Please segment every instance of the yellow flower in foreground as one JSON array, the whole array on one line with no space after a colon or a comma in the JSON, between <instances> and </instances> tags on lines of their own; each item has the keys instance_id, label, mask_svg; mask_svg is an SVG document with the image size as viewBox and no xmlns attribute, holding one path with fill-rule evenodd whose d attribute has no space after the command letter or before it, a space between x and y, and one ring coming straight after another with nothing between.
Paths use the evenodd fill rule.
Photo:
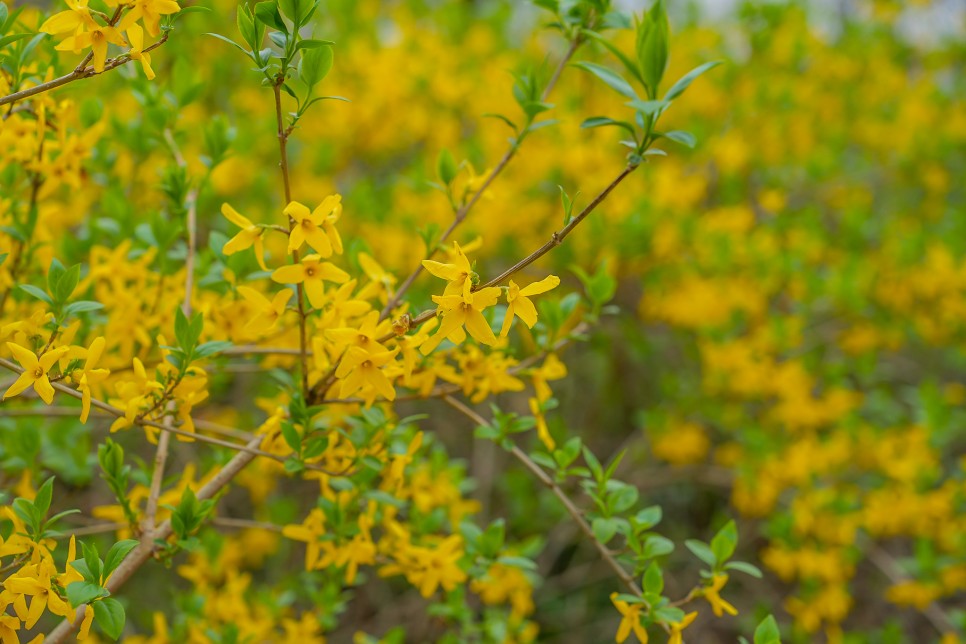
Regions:
<instances>
[{"instance_id":1,"label":"yellow flower in foreground","mask_svg":"<svg viewBox=\"0 0 966 644\"><path fill-rule=\"evenodd\" d=\"M670 636L667 644L683 644L682 631L695 620L698 614L696 610L684 616L680 622L672 623L669 625L671 629Z\"/></svg>"},{"instance_id":2,"label":"yellow flower in foreground","mask_svg":"<svg viewBox=\"0 0 966 644\"><path fill-rule=\"evenodd\" d=\"M465 339L464 326L471 336L479 342L489 345L496 345L497 339L482 312L487 307L494 305L499 297L500 291L499 287L488 287L466 295L453 295L433 296L433 300L439 305L439 309L443 311L443 318L436 333L422 344L420 351L425 355L431 353L446 337L457 344Z\"/></svg>"},{"instance_id":3,"label":"yellow flower in foreground","mask_svg":"<svg viewBox=\"0 0 966 644\"><path fill-rule=\"evenodd\" d=\"M222 251L225 255L229 256L239 251L254 246L259 266L264 270L268 270L264 261L264 246L263 239L264 229L257 226L225 202L221 209L222 214L231 222L243 229L225 244Z\"/></svg>"},{"instance_id":4,"label":"yellow flower in foreground","mask_svg":"<svg viewBox=\"0 0 966 644\"><path fill-rule=\"evenodd\" d=\"M178 13L182 9L175 0L133 0L133 2L121 4L130 4L131 8L121 21L120 26L125 29L139 19L142 19L145 28L150 35L158 36L160 32L160 16Z\"/></svg>"},{"instance_id":5,"label":"yellow flower in foreground","mask_svg":"<svg viewBox=\"0 0 966 644\"><path fill-rule=\"evenodd\" d=\"M725 612L733 616L738 614L737 609L729 603L721 598L719 594L720 590L725 586L728 580L728 575L724 574L714 574L712 581L712 585L704 589L702 593L711 606L714 613L717 617L721 617Z\"/></svg>"},{"instance_id":6,"label":"yellow flower in foreground","mask_svg":"<svg viewBox=\"0 0 966 644\"><path fill-rule=\"evenodd\" d=\"M255 308L255 315L244 327L245 331L253 335L261 335L274 328L284 312L287 304L294 293L289 289L284 289L275 294L271 302L259 292L249 287L239 286L237 290L249 304Z\"/></svg>"},{"instance_id":7,"label":"yellow flower in foreground","mask_svg":"<svg viewBox=\"0 0 966 644\"><path fill-rule=\"evenodd\" d=\"M105 337L97 337L92 342L88 350L86 360L79 376L74 373L72 377L78 384L78 390L83 394L82 401L82 412L80 418L80 423L86 423L90 410L92 394L91 387L105 380L111 372L106 369L100 369L94 368L101 357L105 344Z\"/></svg>"},{"instance_id":8,"label":"yellow flower in foreground","mask_svg":"<svg viewBox=\"0 0 966 644\"><path fill-rule=\"evenodd\" d=\"M475 274L468 259L458 243L454 242L454 250L455 258L454 262L446 264L431 260L423 260L422 265L428 272L437 277L449 281L444 291L444 295L462 294L464 298L469 299L471 295L472 279Z\"/></svg>"},{"instance_id":9,"label":"yellow flower in foreground","mask_svg":"<svg viewBox=\"0 0 966 644\"><path fill-rule=\"evenodd\" d=\"M312 211L299 202L293 201L284 209L284 213L295 222L289 237L288 252L292 252L299 249L304 242L324 258L330 257L334 252L340 255L343 251L342 241L334 225L342 212L341 195L332 195L325 198L321 204Z\"/></svg>"},{"instance_id":10,"label":"yellow flower in foreground","mask_svg":"<svg viewBox=\"0 0 966 644\"><path fill-rule=\"evenodd\" d=\"M336 376L342 380L340 396L346 398L352 395L367 384L386 399L392 401L395 397L395 391L390 381L380 369L394 358L398 350L371 353L357 346L352 346L346 352L336 371Z\"/></svg>"},{"instance_id":11,"label":"yellow flower in foreground","mask_svg":"<svg viewBox=\"0 0 966 644\"><path fill-rule=\"evenodd\" d=\"M311 305L317 309L322 309L326 302L323 280L341 284L349 281L350 277L347 273L329 262L320 262L320 255L310 255L303 258L301 263L280 267L273 272L272 279L278 283L289 284L297 284L302 283Z\"/></svg>"},{"instance_id":12,"label":"yellow flower in foreground","mask_svg":"<svg viewBox=\"0 0 966 644\"><path fill-rule=\"evenodd\" d=\"M76 51L91 47L93 55L93 64L95 71L99 73L104 70L108 47L109 43L125 47L127 43L118 31L112 26L95 25L90 31L85 31L66 39L54 47L58 51Z\"/></svg>"},{"instance_id":13,"label":"yellow flower in foreground","mask_svg":"<svg viewBox=\"0 0 966 644\"><path fill-rule=\"evenodd\" d=\"M630 604L625 601L617 599L618 593L612 593L610 597L614 605L622 615L622 619L615 637L615 642L620 643L626 641L632 630L642 644L647 644L648 640L648 635L646 630L641 623L641 612L643 608L643 604Z\"/></svg>"},{"instance_id":14,"label":"yellow flower in foreground","mask_svg":"<svg viewBox=\"0 0 966 644\"><path fill-rule=\"evenodd\" d=\"M39 31L54 35L72 32L77 33L87 29L95 29L97 25L90 13L88 7L88 0L66 0L69 10L56 13L46 20L41 26Z\"/></svg>"},{"instance_id":15,"label":"yellow flower in foreground","mask_svg":"<svg viewBox=\"0 0 966 644\"><path fill-rule=\"evenodd\" d=\"M555 450L555 442L549 431L543 409L541 408L540 401L536 398L528 398L528 404L531 412L534 416L536 420L536 427L539 438L549 451Z\"/></svg>"},{"instance_id":16,"label":"yellow flower in foreground","mask_svg":"<svg viewBox=\"0 0 966 644\"><path fill-rule=\"evenodd\" d=\"M130 50L128 53L131 59L136 61L140 61L147 80L152 80L156 77L151 65L151 59L150 54L143 52L143 30L140 25L132 24L127 30L127 34L130 44Z\"/></svg>"},{"instance_id":17,"label":"yellow flower in foreground","mask_svg":"<svg viewBox=\"0 0 966 644\"><path fill-rule=\"evenodd\" d=\"M4 399L18 395L32 385L40 398L48 405L52 403L54 390L48 378L47 373L50 369L69 349L68 347L61 347L51 350L39 357L29 350L11 342L7 342L7 346L24 370L18 378L6 391L3 396Z\"/></svg>"},{"instance_id":18,"label":"yellow flower in foreground","mask_svg":"<svg viewBox=\"0 0 966 644\"><path fill-rule=\"evenodd\" d=\"M537 321L538 316L535 306L528 297L547 292L559 285L560 281L559 277L551 275L540 281L531 284L521 289L514 281L510 279L507 296L508 306L501 331L501 336L506 336L510 329L514 316L518 317L531 329Z\"/></svg>"}]
</instances>

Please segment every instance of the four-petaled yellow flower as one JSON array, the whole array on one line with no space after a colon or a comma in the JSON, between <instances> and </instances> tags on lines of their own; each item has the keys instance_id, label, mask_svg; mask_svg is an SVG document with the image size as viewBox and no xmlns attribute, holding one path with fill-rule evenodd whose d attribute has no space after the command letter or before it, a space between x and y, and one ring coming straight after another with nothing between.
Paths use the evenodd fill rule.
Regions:
<instances>
[{"instance_id":1,"label":"four-petaled yellow flower","mask_svg":"<svg viewBox=\"0 0 966 644\"><path fill-rule=\"evenodd\" d=\"M289 289L284 289L275 294L271 301L259 292L249 287L239 286L237 290L249 304L255 308L255 316L243 327L248 334L259 336L273 329L283 314L287 304L294 292Z\"/></svg>"},{"instance_id":2,"label":"four-petaled yellow flower","mask_svg":"<svg viewBox=\"0 0 966 644\"><path fill-rule=\"evenodd\" d=\"M350 277L347 273L329 262L320 262L320 255L309 255L301 259L301 263L280 267L273 272L272 279L278 283L287 284L302 284L308 297L310 304L316 309L322 309L326 302L325 291L323 280L341 284L349 281Z\"/></svg>"},{"instance_id":3,"label":"four-petaled yellow flower","mask_svg":"<svg viewBox=\"0 0 966 644\"><path fill-rule=\"evenodd\" d=\"M303 243L307 242L311 248L324 258L330 257L333 253L341 254L343 250L341 238L334 225L342 213L341 195L332 195L325 198L321 204L312 212L306 206L296 201L290 202L283 212L295 222L289 237L288 252L292 252L299 249Z\"/></svg>"},{"instance_id":4,"label":"four-petaled yellow flower","mask_svg":"<svg viewBox=\"0 0 966 644\"><path fill-rule=\"evenodd\" d=\"M379 394L387 400L391 401L395 399L395 391L390 381L380 368L390 362L395 356L398 350L371 353L357 346L352 346L346 352L336 371L336 377L342 380L340 396L346 398L351 396L368 384ZM367 404L371 404L375 397L367 398Z\"/></svg>"},{"instance_id":5,"label":"four-petaled yellow flower","mask_svg":"<svg viewBox=\"0 0 966 644\"><path fill-rule=\"evenodd\" d=\"M144 41L143 30L140 25L134 24L127 28L127 34L130 45L129 55L132 60L140 61L147 80L152 80L156 77L151 65L151 59L150 54L143 51L143 43Z\"/></svg>"},{"instance_id":6,"label":"four-petaled yellow flower","mask_svg":"<svg viewBox=\"0 0 966 644\"><path fill-rule=\"evenodd\" d=\"M88 0L65 0L69 10L59 12L48 18L41 26L39 31L49 34L56 35L70 33L77 34L87 29L95 29L97 25L90 13L88 6Z\"/></svg>"},{"instance_id":7,"label":"four-petaled yellow flower","mask_svg":"<svg viewBox=\"0 0 966 644\"><path fill-rule=\"evenodd\" d=\"M420 351L425 355L431 354L444 338L448 338L455 343L460 343L465 339L464 326L471 336L479 342L488 345L496 344L497 339L482 312L487 307L494 305L500 296L499 287L488 287L467 295L453 295L433 296L433 300L439 305L439 309L443 312L443 317L437 332L422 344Z\"/></svg>"},{"instance_id":8,"label":"four-petaled yellow flower","mask_svg":"<svg viewBox=\"0 0 966 644\"><path fill-rule=\"evenodd\" d=\"M222 214L232 223L243 229L224 245L222 252L226 255L230 255L253 246L256 253L256 258L262 270L268 270L264 260L264 246L263 239L264 229L254 224L228 204L224 203L221 209Z\"/></svg>"},{"instance_id":9,"label":"four-petaled yellow flower","mask_svg":"<svg viewBox=\"0 0 966 644\"><path fill-rule=\"evenodd\" d=\"M668 624L671 630L668 644L683 644L682 631L695 620L698 614L696 610L685 615L680 622Z\"/></svg>"},{"instance_id":10,"label":"four-petaled yellow flower","mask_svg":"<svg viewBox=\"0 0 966 644\"><path fill-rule=\"evenodd\" d=\"M632 631L637 637L641 644L647 644L648 640L648 634L641 622L641 613L644 607L643 604L631 604L623 600L617 599L618 593L612 593L610 597L614 605L622 615L622 619L615 637L615 641L619 644L625 642Z\"/></svg>"},{"instance_id":11,"label":"four-petaled yellow flower","mask_svg":"<svg viewBox=\"0 0 966 644\"><path fill-rule=\"evenodd\" d=\"M160 16L178 13L182 9L175 0L133 0L133 2L121 4L130 4L130 9L121 20L120 27L125 29L139 19L142 19L146 31L152 36L158 36L160 32ZM107 3L113 5L115 1Z\"/></svg>"},{"instance_id":12,"label":"four-petaled yellow flower","mask_svg":"<svg viewBox=\"0 0 966 644\"><path fill-rule=\"evenodd\" d=\"M53 402L54 390L46 373L70 348L65 346L50 350L39 357L31 351L12 342L7 342L7 346L24 370L18 378L6 391L3 396L4 399L18 395L32 385L40 398L48 405Z\"/></svg>"},{"instance_id":13,"label":"four-petaled yellow flower","mask_svg":"<svg viewBox=\"0 0 966 644\"><path fill-rule=\"evenodd\" d=\"M90 412L92 393L91 387L105 380L110 374L109 370L95 367L103 352L105 341L105 337L96 337L88 349L85 363L79 374L72 374L72 378L78 383L78 389L82 394L82 412L80 418L80 423L86 423Z\"/></svg>"},{"instance_id":14,"label":"four-petaled yellow flower","mask_svg":"<svg viewBox=\"0 0 966 644\"><path fill-rule=\"evenodd\" d=\"M508 306L501 331L501 336L506 336L510 329L514 316L518 317L531 329L537 321L538 316L535 306L528 298L551 290L561 283L559 277L551 275L540 281L531 284L521 289L514 281L510 279L507 295Z\"/></svg>"},{"instance_id":15,"label":"four-petaled yellow flower","mask_svg":"<svg viewBox=\"0 0 966 644\"><path fill-rule=\"evenodd\" d=\"M454 263L442 263L431 260L423 260L422 265L431 274L449 282L444 291L444 295L460 294L465 298L469 299L476 274L472 269L470 262L457 242L454 242L454 249L455 259Z\"/></svg>"},{"instance_id":16,"label":"four-petaled yellow flower","mask_svg":"<svg viewBox=\"0 0 966 644\"><path fill-rule=\"evenodd\" d=\"M720 618L725 612L733 616L738 614L737 608L721 598L719 592L724 587L728 580L728 575L724 574L715 574L712 579L712 584L702 590L702 594L708 601L715 615Z\"/></svg>"},{"instance_id":17,"label":"four-petaled yellow flower","mask_svg":"<svg viewBox=\"0 0 966 644\"><path fill-rule=\"evenodd\" d=\"M127 43L118 30L113 26L94 23L88 24L81 21L80 28L76 33L56 45L55 49L59 51L79 51L91 47L93 56L92 60L95 71L99 73L104 70L108 47L109 43L125 47ZM85 26L89 30L84 30Z\"/></svg>"}]
</instances>

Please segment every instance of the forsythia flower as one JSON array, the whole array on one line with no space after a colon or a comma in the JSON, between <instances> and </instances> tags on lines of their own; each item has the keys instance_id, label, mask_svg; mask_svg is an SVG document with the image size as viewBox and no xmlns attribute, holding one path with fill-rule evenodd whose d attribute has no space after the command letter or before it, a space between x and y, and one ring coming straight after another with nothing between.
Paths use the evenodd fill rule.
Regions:
<instances>
[{"instance_id":1,"label":"forsythia flower","mask_svg":"<svg viewBox=\"0 0 966 644\"><path fill-rule=\"evenodd\" d=\"M127 30L128 39L130 43L130 50L128 53L132 60L140 61L147 80L152 80L156 77L151 65L151 55L143 51L143 30L140 25L132 24Z\"/></svg>"},{"instance_id":2,"label":"forsythia flower","mask_svg":"<svg viewBox=\"0 0 966 644\"><path fill-rule=\"evenodd\" d=\"M501 331L501 336L506 336L510 329L514 316L518 317L531 329L537 321L538 315L535 307L528 297L547 292L559 285L560 281L559 277L551 275L540 281L531 284L521 289L514 281L510 279L507 295L508 307Z\"/></svg>"},{"instance_id":3,"label":"forsythia flower","mask_svg":"<svg viewBox=\"0 0 966 644\"><path fill-rule=\"evenodd\" d=\"M151 36L158 36L160 32L160 16L177 13L182 9L175 0L134 0L130 4L131 8L121 21L120 26L125 29L139 19L142 19L145 28Z\"/></svg>"},{"instance_id":4,"label":"forsythia flower","mask_svg":"<svg viewBox=\"0 0 966 644\"><path fill-rule=\"evenodd\" d=\"M357 346L348 348L336 371L336 376L342 380L340 396L346 398L352 395L367 384L386 399L391 401L395 399L395 391L391 383L380 368L390 362L396 354L398 350L371 353ZM371 400L366 401L371 405Z\"/></svg>"},{"instance_id":5,"label":"forsythia flower","mask_svg":"<svg viewBox=\"0 0 966 644\"><path fill-rule=\"evenodd\" d=\"M539 438L549 451L554 450L556 444L549 431L544 413L540 405L540 401L536 398L528 398L528 404L531 412L534 416L536 420L536 427Z\"/></svg>"},{"instance_id":6,"label":"forsythia flower","mask_svg":"<svg viewBox=\"0 0 966 644\"><path fill-rule=\"evenodd\" d=\"M329 281L341 284L349 281L349 275L330 262L320 262L320 255L310 255L303 258L301 263L280 267L273 272L272 279L278 283L289 284L295 284L302 283L311 305L317 309L323 308L326 302L323 280Z\"/></svg>"},{"instance_id":7,"label":"forsythia flower","mask_svg":"<svg viewBox=\"0 0 966 644\"><path fill-rule=\"evenodd\" d=\"M720 590L724 587L728 580L728 575L724 574L714 574L712 581L712 585L704 589L702 593L711 606L714 613L717 617L721 617L725 612L733 616L738 614L738 611L729 603L721 598L719 594Z\"/></svg>"},{"instance_id":8,"label":"forsythia flower","mask_svg":"<svg viewBox=\"0 0 966 644\"><path fill-rule=\"evenodd\" d=\"M55 35L71 32L78 33L82 32L85 28L90 29L96 28L96 23L88 10L88 0L66 0L69 10L56 13L46 20L41 26L39 31L50 34Z\"/></svg>"},{"instance_id":9,"label":"forsythia flower","mask_svg":"<svg viewBox=\"0 0 966 644\"><path fill-rule=\"evenodd\" d=\"M671 630L668 644L683 644L682 631L695 620L698 614L696 610L685 615L680 622L676 622L669 625Z\"/></svg>"},{"instance_id":10,"label":"forsythia flower","mask_svg":"<svg viewBox=\"0 0 966 644\"><path fill-rule=\"evenodd\" d=\"M617 599L618 593L612 593L610 597L612 602L621 614L622 619L615 637L615 641L619 644L626 641L632 630L639 640L641 644L647 644L648 640L648 635L646 630L641 623L641 612L643 608L643 604L634 604L632 605L625 601Z\"/></svg>"},{"instance_id":11,"label":"forsythia flower","mask_svg":"<svg viewBox=\"0 0 966 644\"><path fill-rule=\"evenodd\" d=\"M290 202L283 212L295 222L289 237L288 252L298 250L301 246L305 242L323 258L330 257L334 252L340 255L343 251L342 241L334 225L342 212L341 195L332 195L325 198L321 204L313 211L309 211L308 207L296 201Z\"/></svg>"},{"instance_id":12,"label":"forsythia flower","mask_svg":"<svg viewBox=\"0 0 966 644\"><path fill-rule=\"evenodd\" d=\"M490 345L496 344L497 340L482 312L485 308L494 305L499 297L500 291L499 287L489 287L466 295L453 295L433 296L433 300L439 305L440 310L444 311L442 321L437 332L424 343L420 349L425 356L431 353L443 339L448 338L457 343L461 342L465 337L462 327L465 326L470 335L479 342Z\"/></svg>"},{"instance_id":13,"label":"forsythia flower","mask_svg":"<svg viewBox=\"0 0 966 644\"><path fill-rule=\"evenodd\" d=\"M444 291L444 295L462 294L463 298L470 299L473 278L476 274L473 271L468 259L458 244L454 241L455 263L446 264L430 260L423 260L422 265L431 274L449 282Z\"/></svg>"},{"instance_id":14,"label":"forsythia flower","mask_svg":"<svg viewBox=\"0 0 966 644\"><path fill-rule=\"evenodd\" d=\"M48 405L52 403L54 390L48 378L47 373L50 369L69 349L68 347L60 347L49 351L39 357L29 350L11 342L6 344L25 371L18 378L6 391L3 396L4 399L17 395L32 385L40 398Z\"/></svg>"},{"instance_id":15,"label":"forsythia flower","mask_svg":"<svg viewBox=\"0 0 966 644\"><path fill-rule=\"evenodd\" d=\"M71 376L78 384L78 389L82 394L82 412L80 418L81 423L86 423L89 415L92 395L91 386L99 383L106 379L111 372L106 369L98 369L94 367L100 359L105 345L105 337L97 337L92 342L87 353L87 358L79 376L75 374Z\"/></svg>"},{"instance_id":16,"label":"forsythia flower","mask_svg":"<svg viewBox=\"0 0 966 644\"><path fill-rule=\"evenodd\" d=\"M229 256L239 251L254 246L259 266L264 270L268 270L264 260L264 246L263 239L264 229L255 225L229 205L226 203L222 205L221 212L228 220L243 229L225 244L222 251L225 255Z\"/></svg>"},{"instance_id":17,"label":"forsythia flower","mask_svg":"<svg viewBox=\"0 0 966 644\"><path fill-rule=\"evenodd\" d=\"M96 72L100 72L104 70L109 42L124 47L127 43L118 31L112 26L94 24L90 31L83 31L74 36L68 38L54 47L59 51L77 51L91 47L93 55L93 65Z\"/></svg>"},{"instance_id":18,"label":"forsythia flower","mask_svg":"<svg viewBox=\"0 0 966 644\"><path fill-rule=\"evenodd\" d=\"M259 292L249 287L239 286L237 290L249 304L255 307L255 315L244 327L245 331L253 335L261 335L274 328L284 312L287 304L293 293L290 289L284 289L275 294L271 301Z\"/></svg>"}]
</instances>

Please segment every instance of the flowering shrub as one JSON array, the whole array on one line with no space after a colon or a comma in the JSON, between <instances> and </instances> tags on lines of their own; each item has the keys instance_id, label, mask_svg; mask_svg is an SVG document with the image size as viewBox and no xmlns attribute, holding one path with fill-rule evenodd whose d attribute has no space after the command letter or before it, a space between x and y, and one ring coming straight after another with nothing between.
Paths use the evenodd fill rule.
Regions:
<instances>
[{"instance_id":1,"label":"flowering shrub","mask_svg":"<svg viewBox=\"0 0 966 644\"><path fill-rule=\"evenodd\" d=\"M958 344L966 286L961 245L966 134L961 48L936 41L921 47L896 35L896 7L876 1L862 23L844 18L835 37L818 35L802 7L747 3L733 29L709 29L655 2L633 16L607 0L466 3L270 0L254 3L69 0L48 12L0 3L0 365L7 374L0 413L0 641L309 642L755 641L960 641L966 614L954 609L966 590L966 466L959 429L965 392Z\"/></svg>"}]
</instances>

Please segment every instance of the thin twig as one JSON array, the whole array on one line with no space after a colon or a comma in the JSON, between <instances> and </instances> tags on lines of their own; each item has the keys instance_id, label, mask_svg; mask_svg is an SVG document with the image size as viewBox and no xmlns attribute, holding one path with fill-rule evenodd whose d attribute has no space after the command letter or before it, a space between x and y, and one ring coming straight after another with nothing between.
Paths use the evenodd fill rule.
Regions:
<instances>
[{"instance_id":1,"label":"thin twig","mask_svg":"<svg viewBox=\"0 0 966 644\"><path fill-rule=\"evenodd\" d=\"M107 60L102 71L98 72L92 67L85 66L90 61L91 53L86 59L71 72L65 75L47 82L4 96L0 98L0 106L11 104L38 94L46 92L78 80L99 75L126 64L132 60L129 54L123 54L119 57ZM147 53L159 47L167 41L170 32L165 32L158 41L143 49L141 53Z\"/></svg>"},{"instance_id":2,"label":"thin twig","mask_svg":"<svg viewBox=\"0 0 966 644\"><path fill-rule=\"evenodd\" d=\"M458 209L454 216L453 220L435 245L429 249L425 259L432 259L454 231L467 217L470 212L493 182L502 172L516 154L520 146L519 141L513 141L495 167L489 173L483 183L463 206ZM403 297L424 269L421 261L401 285L397 291L390 297L380 314L379 321L386 319L399 304ZM568 49L553 73L541 96L541 101L546 101L559 80L563 71L579 47L582 42L582 37L578 36L572 40Z\"/></svg>"},{"instance_id":3,"label":"thin twig","mask_svg":"<svg viewBox=\"0 0 966 644\"><path fill-rule=\"evenodd\" d=\"M642 591L633 578L614 557L610 550L595 536L592 529L585 519L582 512L548 474L541 469L528 455L514 444L510 452L528 470L555 495L587 538L593 543L600 555L621 581L635 596L642 597ZM466 416L478 425L489 426L489 422L468 406L450 396L446 396L442 399L452 407Z\"/></svg>"}]
</instances>

